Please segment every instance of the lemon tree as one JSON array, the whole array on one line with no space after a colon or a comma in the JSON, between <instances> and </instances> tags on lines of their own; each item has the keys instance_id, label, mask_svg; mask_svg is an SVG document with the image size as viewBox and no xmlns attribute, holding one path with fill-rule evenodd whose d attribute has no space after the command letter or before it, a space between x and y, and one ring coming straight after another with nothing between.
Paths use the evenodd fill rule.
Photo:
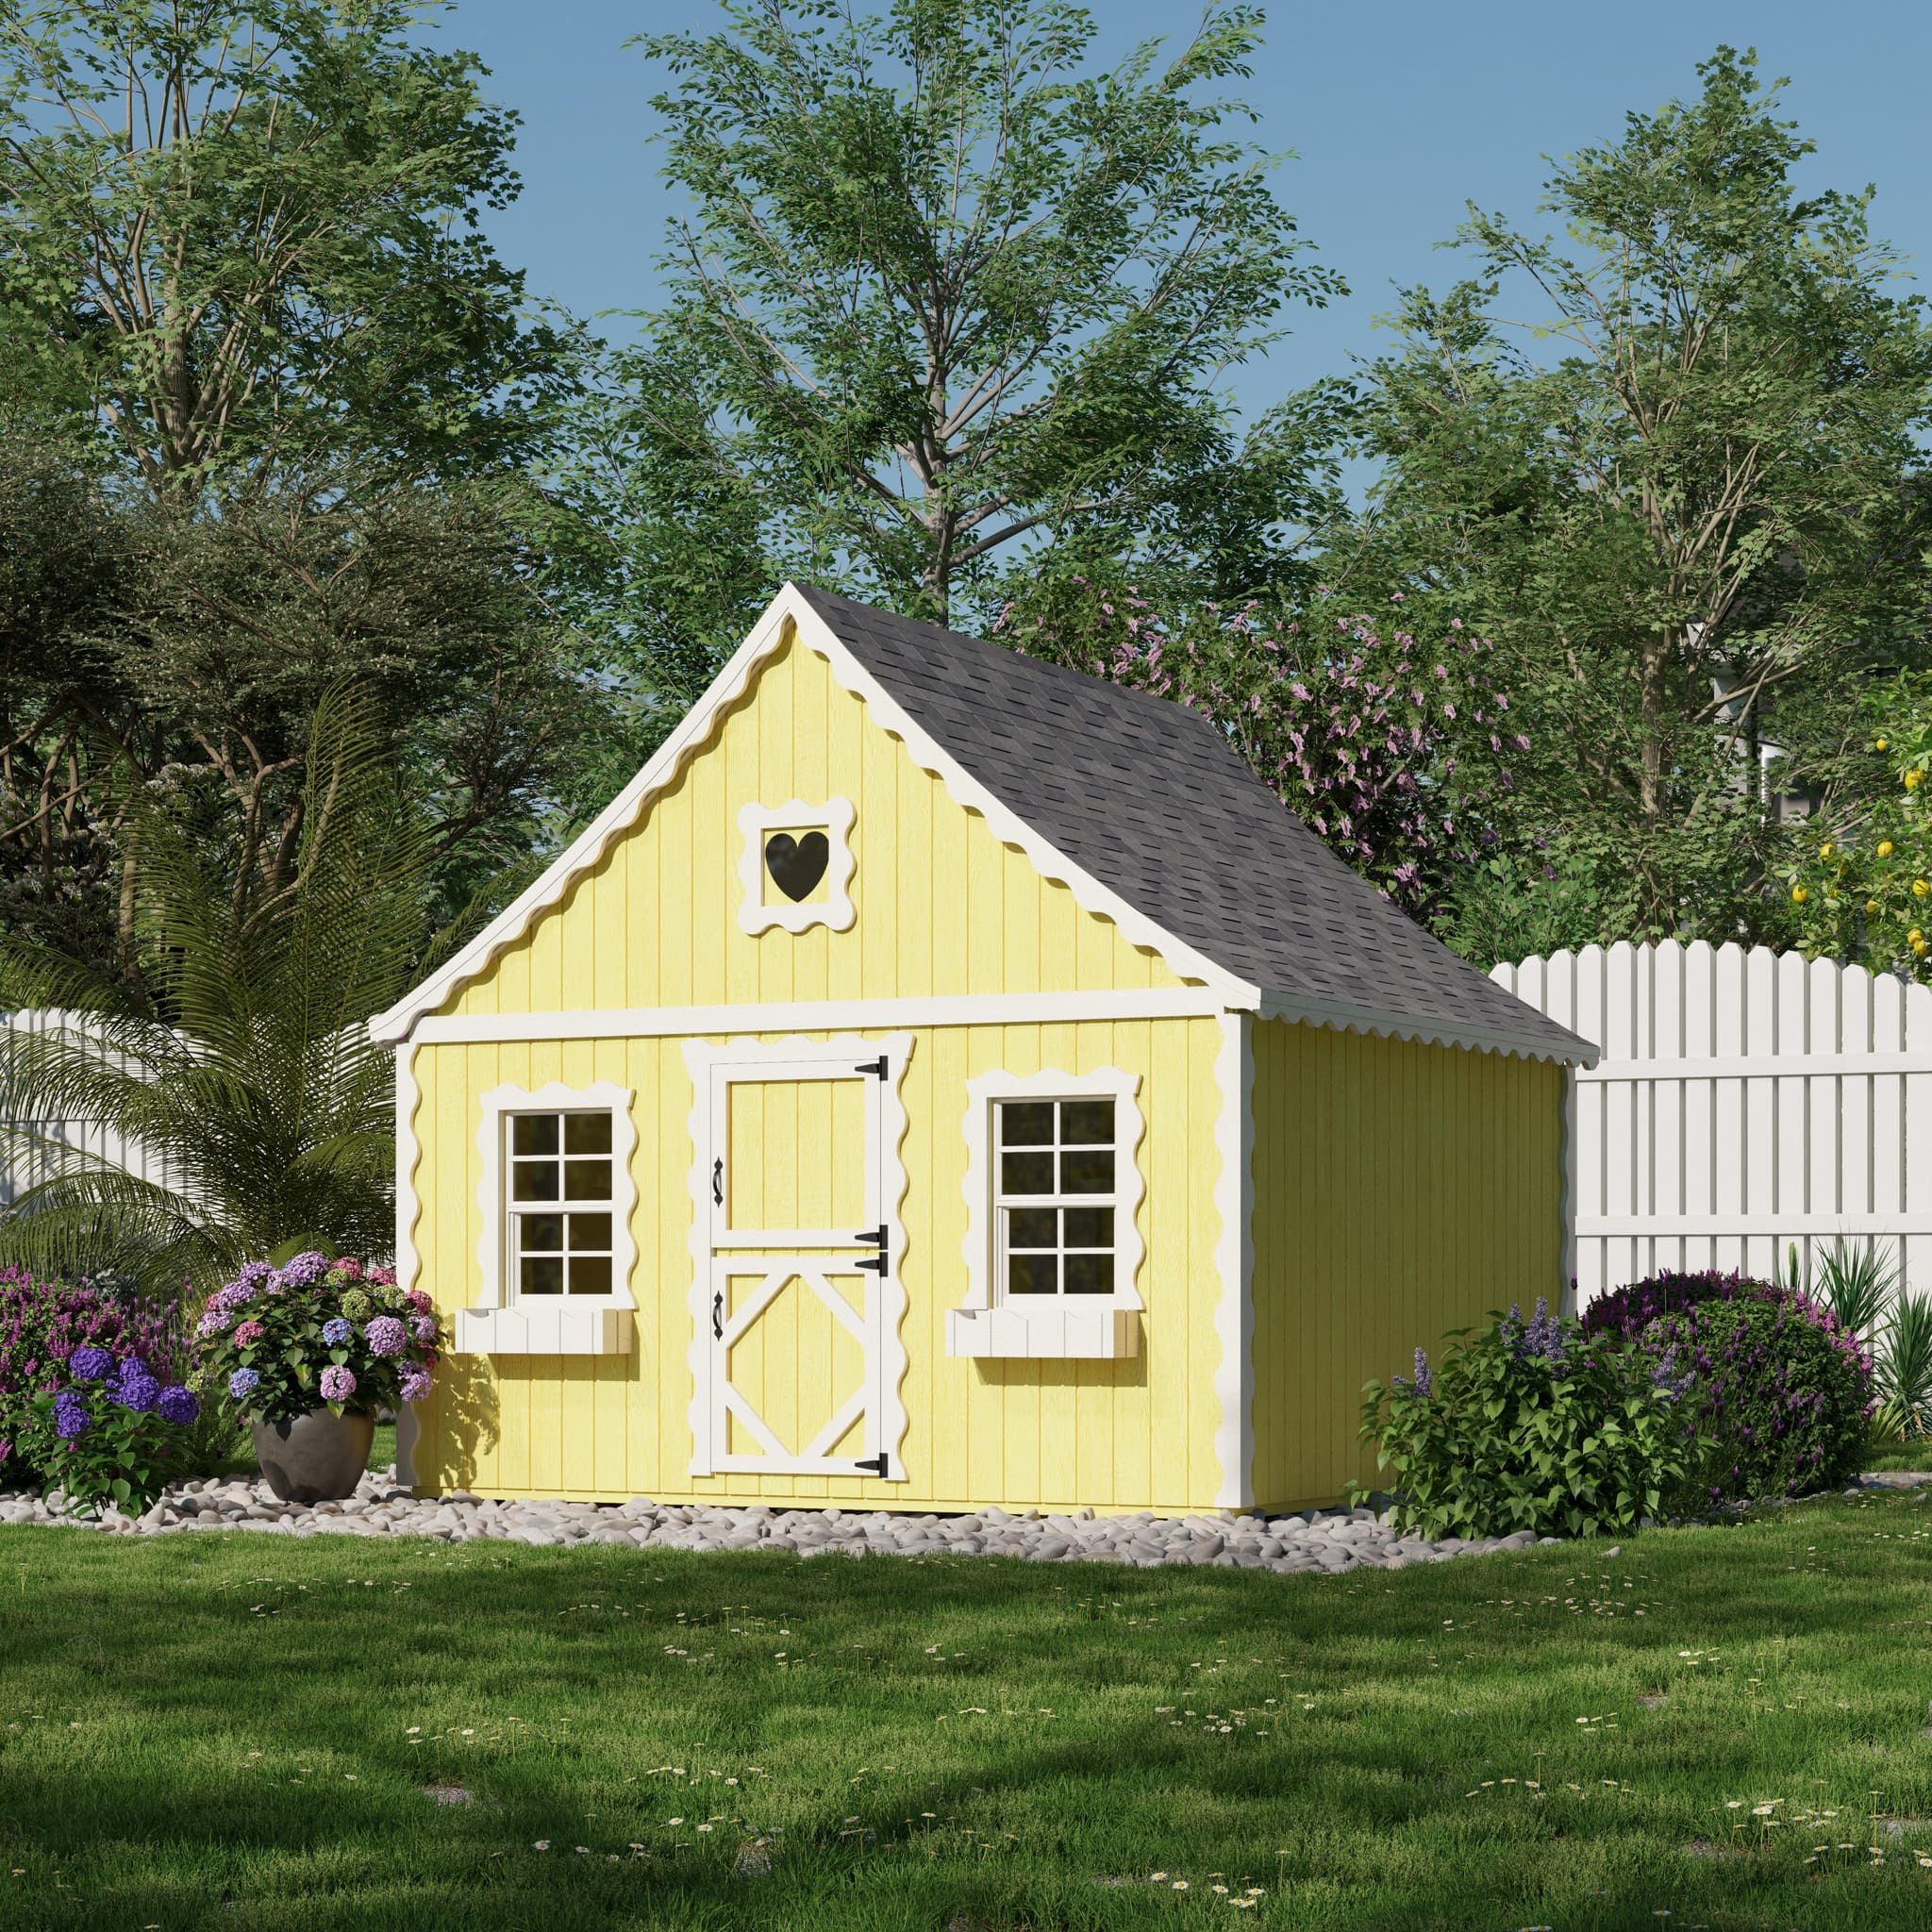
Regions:
<instances>
[{"instance_id":1,"label":"lemon tree","mask_svg":"<svg viewBox=\"0 0 1932 1932\"><path fill-rule=\"evenodd\" d=\"M1868 794L1872 802L1861 823L1826 835L1790 868L1787 876L1804 949L1811 956L1857 960L1874 971L1900 971L1932 983L1932 676L1907 675L1873 700L1869 755L1879 766Z\"/></svg>"}]
</instances>

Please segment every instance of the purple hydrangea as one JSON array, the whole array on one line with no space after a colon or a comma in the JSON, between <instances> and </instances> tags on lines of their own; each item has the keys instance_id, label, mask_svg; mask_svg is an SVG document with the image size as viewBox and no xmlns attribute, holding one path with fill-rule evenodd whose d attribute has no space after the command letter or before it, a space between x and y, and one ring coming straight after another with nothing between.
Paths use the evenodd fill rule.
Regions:
<instances>
[{"instance_id":1,"label":"purple hydrangea","mask_svg":"<svg viewBox=\"0 0 1932 1932\"><path fill-rule=\"evenodd\" d=\"M325 1323L321 1330L323 1339L329 1346L341 1346L350 1341L354 1332L352 1324L344 1318L336 1317Z\"/></svg>"},{"instance_id":2,"label":"purple hydrangea","mask_svg":"<svg viewBox=\"0 0 1932 1932\"><path fill-rule=\"evenodd\" d=\"M154 1413L158 1407L161 1395L161 1385L143 1362L133 1357L123 1363L118 1382L113 1391L114 1398L127 1408L143 1413Z\"/></svg>"},{"instance_id":3,"label":"purple hydrangea","mask_svg":"<svg viewBox=\"0 0 1932 1932\"><path fill-rule=\"evenodd\" d=\"M71 1389L57 1394L54 1405L54 1424L56 1434L64 1441L75 1441L86 1432L92 1424L92 1416L78 1393Z\"/></svg>"},{"instance_id":4,"label":"purple hydrangea","mask_svg":"<svg viewBox=\"0 0 1932 1932\"><path fill-rule=\"evenodd\" d=\"M252 1368L242 1368L234 1372L229 1378L228 1391L231 1399L242 1401L258 1386L260 1379L258 1372Z\"/></svg>"},{"instance_id":5,"label":"purple hydrangea","mask_svg":"<svg viewBox=\"0 0 1932 1932\"><path fill-rule=\"evenodd\" d=\"M318 1251L307 1251L291 1258L278 1271L283 1285L291 1288L309 1286L323 1279L331 1265L327 1257Z\"/></svg>"},{"instance_id":6,"label":"purple hydrangea","mask_svg":"<svg viewBox=\"0 0 1932 1932\"><path fill-rule=\"evenodd\" d=\"M225 1332L234 1319L233 1312L221 1303L219 1296L212 1298L197 1323L197 1334L204 1339Z\"/></svg>"},{"instance_id":7,"label":"purple hydrangea","mask_svg":"<svg viewBox=\"0 0 1932 1932\"><path fill-rule=\"evenodd\" d=\"M410 1326L417 1341L425 1344L434 1343L437 1339L439 1324L434 1315L419 1315L411 1322Z\"/></svg>"},{"instance_id":8,"label":"purple hydrangea","mask_svg":"<svg viewBox=\"0 0 1932 1932\"><path fill-rule=\"evenodd\" d=\"M418 1368L404 1376L400 1386L400 1393L403 1400L413 1404L422 1400L431 1392L433 1386L432 1376L427 1370Z\"/></svg>"},{"instance_id":9,"label":"purple hydrangea","mask_svg":"<svg viewBox=\"0 0 1932 1932\"><path fill-rule=\"evenodd\" d=\"M113 1372L114 1358L108 1350L95 1346L86 1346L75 1350L69 1361L70 1373L78 1380L91 1382L104 1380Z\"/></svg>"},{"instance_id":10,"label":"purple hydrangea","mask_svg":"<svg viewBox=\"0 0 1932 1932\"><path fill-rule=\"evenodd\" d=\"M408 1333L400 1320L392 1316L381 1315L370 1320L365 1329L365 1338L372 1353L382 1357L395 1357L407 1353L409 1341Z\"/></svg>"},{"instance_id":11,"label":"purple hydrangea","mask_svg":"<svg viewBox=\"0 0 1932 1932\"><path fill-rule=\"evenodd\" d=\"M161 1390L157 1405L158 1412L165 1421L175 1425L186 1425L197 1420L199 1413L199 1400L192 1391L181 1385L171 1385Z\"/></svg>"},{"instance_id":12,"label":"purple hydrangea","mask_svg":"<svg viewBox=\"0 0 1932 1932\"><path fill-rule=\"evenodd\" d=\"M354 1394L357 1387L357 1380L353 1373L344 1366L336 1365L324 1370L320 1379L321 1391L325 1399L332 1402L345 1400Z\"/></svg>"}]
</instances>

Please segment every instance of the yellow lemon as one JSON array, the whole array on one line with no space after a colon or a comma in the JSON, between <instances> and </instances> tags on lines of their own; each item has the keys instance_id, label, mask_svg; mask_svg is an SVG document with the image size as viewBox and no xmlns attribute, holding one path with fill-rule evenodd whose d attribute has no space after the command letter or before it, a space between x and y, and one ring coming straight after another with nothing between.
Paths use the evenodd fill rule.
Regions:
<instances>
[{"instance_id":1,"label":"yellow lemon","mask_svg":"<svg viewBox=\"0 0 1932 1932\"><path fill-rule=\"evenodd\" d=\"M1803 885L1798 885L1793 887L1791 894L1792 899L1795 903L1802 904L1806 902L1809 896L1807 888Z\"/></svg>"},{"instance_id":2,"label":"yellow lemon","mask_svg":"<svg viewBox=\"0 0 1932 1932\"><path fill-rule=\"evenodd\" d=\"M1912 891L1914 896L1924 898L1932 892L1932 885L1924 879L1921 878L1913 880Z\"/></svg>"},{"instance_id":3,"label":"yellow lemon","mask_svg":"<svg viewBox=\"0 0 1932 1932\"><path fill-rule=\"evenodd\" d=\"M1892 841L1886 840L1880 841L1876 848L1877 857L1883 859L1890 857L1894 849Z\"/></svg>"},{"instance_id":4,"label":"yellow lemon","mask_svg":"<svg viewBox=\"0 0 1932 1932\"><path fill-rule=\"evenodd\" d=\"M1867 914L1875 913L1878 908L1878 902L1874 899L1869 899L1865 902L1864 909Z\"/></svg>"},{"instance_id":5,"label":"yellow lemon","mask_svg":"<svg viewBox=\"0 0 1932 1932\"><path fill-rule=\"evenodd\" d=\"M1916 955L1923 957L1928 950L1928 943L1922 939L1914 943L1912 949Z\"/></svg>"},{"instance_id":6,"label":"yellow lemon","mask_svg":"<svg viewBox=\"0 0 1932 1932\"><path fill-rule=\"evenodd\" d=\"M1874 749L1881 753L1889 750L1889 740L1881 736L1874 741Z\"/></svg>"},{"instance_id":7,"label":"yellow lemon","mask_svg":"<svg viewBox=\"0 0 1932 1932\"><path fill-rule=\"evenodd\" d=\"M1915 943L1921 941L1924 936L1922 929L1915 927L1908 931L1907 937L1908 942Z\"/></svg>"},{"instance_id":8,"label":"yellow lemon","mask_svg":"<svg viewBox=\"0 0 1932 1932\"><path fill-rule=\"evenodd\" d=\"M1923 778L1923 773L1919 769L1914 769L1906 773L1904 782L1907 790L1915 790Z\"/></svg>"},{"instance_id":9,"label":"yellow lemon","mask_svg":"<svg viewBox=\"0 0 1932 1932\"><path fill-rule=\"evenodd\" d=\"M1819 857L1823 859L1828 859L1832 855L1834 847L1831 841L1827 841L1819 847Z\"/></svg>"}]
</instances>

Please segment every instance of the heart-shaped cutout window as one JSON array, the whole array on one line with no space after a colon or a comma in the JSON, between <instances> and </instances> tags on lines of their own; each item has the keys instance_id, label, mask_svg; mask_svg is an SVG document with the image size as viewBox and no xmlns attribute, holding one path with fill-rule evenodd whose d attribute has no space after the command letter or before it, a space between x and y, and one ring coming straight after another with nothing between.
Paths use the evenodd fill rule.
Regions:
<instances>
[{"instance_id":1,"label":"heart-shaped cutout window","mask_svg":"<svg viewBox=\"0 0 1932 1932\"><path fill-rule=\"evenodd\" d=\"M793 902L804 902L824 876L829 859L829 844L825 832L814 830L796 837L788 832L776 832L768 837L763 847L766 871L775 885Z\"/></svg>"}]
</instances>

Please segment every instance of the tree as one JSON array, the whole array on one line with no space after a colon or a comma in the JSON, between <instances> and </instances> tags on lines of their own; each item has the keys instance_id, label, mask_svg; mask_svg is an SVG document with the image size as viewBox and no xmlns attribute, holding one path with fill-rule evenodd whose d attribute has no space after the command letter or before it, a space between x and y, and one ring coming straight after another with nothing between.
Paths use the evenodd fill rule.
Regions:
<instances>
[{"instance_id":1,"label":"tree","mask_svg":"<svg viewBox=\"0 0 1932 1932\"><path fill-rule=\"evenodd\" d=\"M202 1289L292 1241L362 1254L387 1254L393 1241L393 1063L361 1024L407 991L435 948L427 905L432 832L420 804L400 782L373 705L339 691L314 717L296 849L286 872L235 862L249 830L233 799L126 792L120 836L135 857L134 933L142 970L133 979L12 933L0 934L0 1001L62 1015L47 1031L9 1036L0 1071L0 1136L16 1148L30 1146L51 1174L21 1193L0 1225L0 1257L47 1273L113 1267L171 1298L185 1277ZM164 1165L167 1180L145 1178L17 1124L51 1119L82 1120L141 1145Z\"/></svg>"},{"instance_id":2,"label":"tree","mask_svg":"<svg viewBox=\"0 0 1932 1932\"><path fill-rule=\"evenodd\" d=\"M566 641L531 582L539 564L495 492L479 485L376 484L356 472L291 481L260 474L238 492L223 478L190 505L161 506L84 472L61 445L15 443L0 449L0 899L15 924L132 973L135 851L120 835L133 783L220 790L239 815L233 888L241 892L257 872L286 884L307 811L309 734L322 694L344 681L360 690L391 755L406 766L429 812L431 851L450 906L540 843L586 742L598 737L603 708L572 670Z\"/></svg>"},{"instance_id":3,"label":"tree","mask_svg":"<svg viewBox=\"0 0 1932 1932\"><path fill-rule=\"evenodd\" d=\"M1035 604L1005 612L993 634L1029 654L1178 702L1207 718L1267 786L1348 864L1414 916L1436 909L1450 878L1483 856L1485 807L1514 784L1511 767L1529 747L1491 672L1491 646L1452 620L1430 643L1411 633L1400 604L1378 618L1318 598L1293 615L1272 615L1251 606L1228 611L1210 605L1169 616L1135 593L1078 587L1049 616Z\"/></svg>"},{"instance_id":4,"label":"tree","mask_svg":"<svg viewBox=\"0 0 1932 1932\"><path fill-rule=\"evenodd\" d=\"M635 605L638 653L686 683L784 575L810 576L941 622L991 616L1003 600L998 579L1039 571L1045 558L1133 558L1150 580L1165 564L1213 589L1238 591L1278 568L1283 525L1327 497L1308 485L1301 419L1291 410L1238 435L1219 378L1267 341L1284 304L1323 301L1339 280L1313 267L1265 182L1265 161L1224 128L1245 109L1206 92L1241 74L1260 28L1255 8L1210 0L1198 32L1164 63L1151 42L1105 73L1088 68L1091 17L1058 0L905 0L858 17L834 0L727 0L729 32L648 35L638 43L676 77L653 102L666 123L666 173L693 204L667 262L672 296L587 419L574 496L600 535L590 546Z\"/></svg>"},{"instance_id":5,"label":"tree","mask_svg":"<svg viewBox=\"0 0 1932 1932\"><path fill-rule=\"evenodd\" d=\"M61 411L98 423L151 490L196 491L218 463L353 454L408 475L484 471L528 448L531 408L561 374L566 346L556 329L525 322L521 275L502 266L477 230L479 214L515 195L508 157L515 116L482 101L474 56L427 50L408 38L423 10L408 0L25 0L0 13L0 393L13 408Z\"/></svg>"},{"instance_id":6,"label":"tree","mask_svg":"<svg viewBox=\"0 0 1932 1932\"><path fill-rule=\"evenodd\" d=\"M1932 414L1932 340L1920 301L1886 291L1897 257L1869 235L1867 192L1799 197L1790 172L1810 150L1757 79L1754 58L1724 48L1700 67L1700 97L1630 118L1622 142L1577 153L1551 177L1546 205L1565 219L1574 254L1475 210L1460 235L1482 272L1440 299L1410 291L1400 310L1408 346L1368 371L1369 445L1387 464L1371 519L1332 570L1342 586L1407 582L1491 636L1535 753L1522 762L1507 839L1526 856L1539 836L1601 881L1622 933L1735 935L1782 918L1775 871L1788 836L1764 806L1760 749L1783 749L1782 785L1814 784L1843 745L1868 671L1921 650L1925 514L1919 438ZM1507 341L1526 327L1501 308L1507 289L1543 308L1544 360Z\"/></svg>"}]
</instances>

